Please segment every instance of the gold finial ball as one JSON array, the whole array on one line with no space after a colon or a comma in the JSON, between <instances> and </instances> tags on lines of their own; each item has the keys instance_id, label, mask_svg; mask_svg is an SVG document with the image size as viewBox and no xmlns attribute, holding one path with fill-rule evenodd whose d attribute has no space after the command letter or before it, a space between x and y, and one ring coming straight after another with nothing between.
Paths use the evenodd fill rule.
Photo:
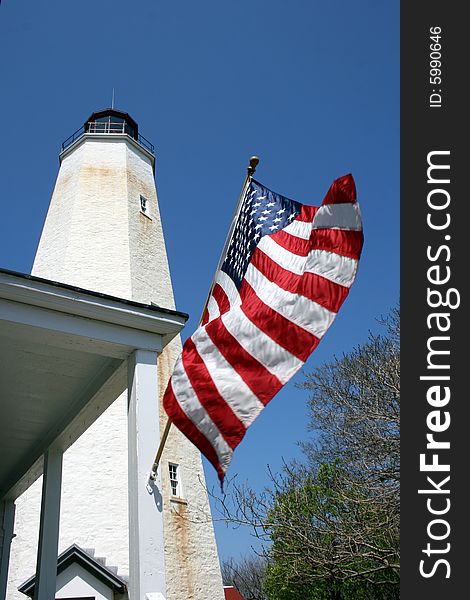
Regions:
<instances>
[{"instance_id":1,"label":"gold finial ball","mask_svg":"<svg viewBox=\"0 0 470 600\"><path fill-rule=\"evenodd\" d=\"M259 158L257 156L254 156L250 157L248 169L247 168L248 173L250 176L254 173L259 162Z\"/></svg>"}]
</instances>

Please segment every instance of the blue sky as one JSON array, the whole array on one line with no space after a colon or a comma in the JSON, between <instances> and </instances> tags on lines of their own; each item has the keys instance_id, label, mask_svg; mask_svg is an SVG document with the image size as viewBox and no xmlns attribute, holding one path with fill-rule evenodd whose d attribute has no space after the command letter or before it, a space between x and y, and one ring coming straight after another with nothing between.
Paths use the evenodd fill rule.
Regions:
<instances>
[{"instance_id":1,"label":"blue sky","mask_svg":"<svg viewBox=\"0 0 470 600\"><path fill-rule=\"evenodd\" d=\"M377 329L376 319L398 301L399 289L399 2L279 0L212 0L168 2L157 0L83 0L76 2L57 0L3 0L0 10L1 117L0 152L0 267L26 272L30 271L58 169L60 143L82 125L91 112L110 105L113 86L116 107L129 113L138 121L141 133L157 147L156 180L177 306L192 315L183 337L189 336L197 324L242 185L249 156L257 154L261 160L255 177L275 191L306 204L319 204L333 179L351 171L355 179L364 222L365 244L358 277L333 326L305 365L307 370L363 342L371 329ZM306 394L294 387L301 374L286 385L250 429L231 462L230 472L259 489L268 482L267 465L277 471L285 460L300 456L295 442L306 437ZM221 558L245 554L253 541L248 532L228 529L216 522L216 534ZM205 462L208 486L218 485L214 470Z\"/></svg>"}]
</instances>

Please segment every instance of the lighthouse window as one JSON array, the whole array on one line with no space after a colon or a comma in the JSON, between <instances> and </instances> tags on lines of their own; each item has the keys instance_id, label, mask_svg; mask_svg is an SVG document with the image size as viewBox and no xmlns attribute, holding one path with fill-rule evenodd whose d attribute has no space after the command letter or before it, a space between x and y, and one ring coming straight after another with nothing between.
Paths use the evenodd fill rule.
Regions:
<instances>
[{"instance_id":1,"label":"lighthouse window","mask_svg":"<svg viewBox=\"0 0 470 600\"><path fill-rule=\"evenodd\" d=\"M171 463L169 463L169 474L171 490L172 496L180 497L181 495L179 472L179 465Z\"/></svg>"},{"instance_id":2,"label":"lighthouse window","mask_svg":"<svg viewBox=\"0 0 470 600\"><path fill-rule=\"evenodd\" d=\"M150 204L148 200L148 199L141 195L140 196L140 211L148 217L150 217Z\"/></svg>"},{"instance_id":3,"label":"lighthouse window","mask_svg":"<svg viewBox=\"0 0 470 600\"><path fill-rule=\"evenodd\" d=\"M126 133L130 136L136 139L136 133L134 127L131 125L122 117L121 117L114 114L96 117L94 121L87 123L85 127L88 133L122 134Z\"/></svg>"}]
</instances>

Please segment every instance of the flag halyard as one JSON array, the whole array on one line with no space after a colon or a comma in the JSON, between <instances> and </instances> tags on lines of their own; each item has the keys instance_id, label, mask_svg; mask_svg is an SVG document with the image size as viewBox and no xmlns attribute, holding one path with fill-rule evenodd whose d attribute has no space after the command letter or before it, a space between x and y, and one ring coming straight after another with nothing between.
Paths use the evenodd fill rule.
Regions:
<instances>
[{"instance_id":1,"label":"flag halyard","mask_svg":"<svg viewBox=\"0 0 470 600\"><path fill-rule=\"evenodd\" d=\"M275 193L253 179L249 180L230 242L220 264L201 324L193 335L186 341L163 399L164 407L170 419L201 451L215 467L222 483L234 450L244 436L247 429L270 400L301 367L331 325L355 278L363 243L362 226L353 176L347 175L334 181L321 206L306 206Z\"/></svg>"}]
</instances>

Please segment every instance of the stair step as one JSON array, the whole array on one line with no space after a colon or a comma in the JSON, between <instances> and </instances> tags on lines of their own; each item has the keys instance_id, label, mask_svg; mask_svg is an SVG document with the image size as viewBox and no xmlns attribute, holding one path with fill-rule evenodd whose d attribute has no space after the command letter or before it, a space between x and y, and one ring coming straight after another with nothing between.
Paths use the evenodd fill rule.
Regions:
<instances>
[{"instance_id":1,"label":"stair step","mask_svg":"<svg viewBox=\"0 0 470 600\"><path fill-rule=\"evenodd\" d=\"M110 571L117 575L118 571L118 567L114 566L107 566L106 568Z\"/></svg>"}]
</instances>

